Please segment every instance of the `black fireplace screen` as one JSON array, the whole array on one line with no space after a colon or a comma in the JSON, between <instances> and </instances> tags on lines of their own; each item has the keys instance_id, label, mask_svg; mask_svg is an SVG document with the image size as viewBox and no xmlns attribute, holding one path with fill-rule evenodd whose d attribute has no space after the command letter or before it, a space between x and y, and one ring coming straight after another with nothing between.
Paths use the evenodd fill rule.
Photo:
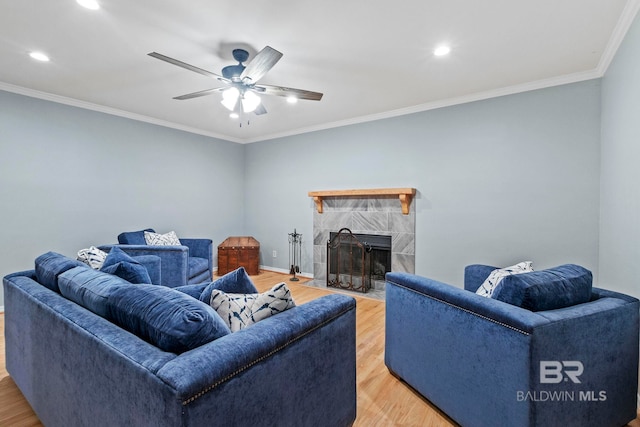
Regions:
<instances>
[{"instance_id":1,"label":"black fireplace screen","mask_svg":"<svg viewBox=\"0 0 640 427\"><path fill-rule=\"evenodd\" d=\"M376 235L354 234L347 228L342 228L339 232L330 232L330 239L327 244L327 286L364 292L370 289L372 280L384 280L385 273L391 271L391 236Z\"/></svg>"}]
</instances>

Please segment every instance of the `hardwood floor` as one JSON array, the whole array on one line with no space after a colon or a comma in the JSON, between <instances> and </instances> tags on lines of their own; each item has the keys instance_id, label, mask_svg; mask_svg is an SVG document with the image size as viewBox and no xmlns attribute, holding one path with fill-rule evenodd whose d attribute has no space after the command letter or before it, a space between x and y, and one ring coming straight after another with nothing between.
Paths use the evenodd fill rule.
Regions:
<instances>
[{"instance_id":1,"label":"hardwood floor","mask_svg":"<svg viewBox=\"0 0 640 427\"><path fill-rule=\"evenodd\" d=\"M412 427L425 426L440 427L456 425L452 420L411 389L389 373L384 364L384 302L355 294L357 301L357 387L358 399L357 418L354 426L361 427L403 426ZM0 426L42 426L40 422L5 369L4 315L0 315L0 333L2 337L0 348L2 355L0 362ZM264 291L276 284L285 281L290 288L295 301L299 305L332 292L327 290L305 286L300 282L290 282L287 275L266 271L251 277L259 291ZM628 427L640 427L640 418L636 418Z\"/></svg>"}]
</instances>

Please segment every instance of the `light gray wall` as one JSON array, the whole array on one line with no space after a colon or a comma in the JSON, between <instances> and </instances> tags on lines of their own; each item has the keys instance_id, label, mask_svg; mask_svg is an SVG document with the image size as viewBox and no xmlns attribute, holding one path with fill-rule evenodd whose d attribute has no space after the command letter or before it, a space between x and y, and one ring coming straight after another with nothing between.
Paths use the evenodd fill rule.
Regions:
<instances>
[{"instance_id":1,"label":"light gray wall","mask_svg":"<svg viewBox=\"0 0 640 427\"><path fill-rule=\"evenodd\" d=\"M229 234L243 233L244 147L240 145L95 112L0 91L0 272L0 277L12 272L33 268L34 257L51 250L72 256L80 249L88 246L116 242L116 235L122 231L151 227L160 232L175 230L179 237L208 237L219 243ZM1 291L0 306L5 305Z\"/></svg>"},{"instance_id":2,"label":"light gray wall","mask_svg":"<svg viewBox=\"0 0 640 427\"><path fill-rule=\"evenodd\" d=\"M162 232L174 229L182 236L209 236L217 243L232 234L251 234L262 243L261 264L287 270L287 235L295 228L304 235L302 272L312 272L312 214L314 206L307 194L309 190L408 186L417 188L416 273L460 285L463 266L475 262L504 265L529 258L538 269L572 261L587 266L598 276L600 81L594 80L393 118L243 146L0 91L0 169L1 225L0 275L31 267L34 257L49 249L72 255L81 247L115 241L117 232L151 226Z\"/></svg>"},{"instance_id":3,"label":"light gray wall","mask_svg":"<svg viewBox=\"0 0 640 427\"><path fill-rule=\"evenodd\" d=\"M383 120L252 144L246 148L245 180L246 232L261 241L262 264L287 269L287 235L295 228L303 234L304 245L302 271L312 272L312 201L306 194L312 190L388 187L416 187L419 193L416 199L416 273L458 285L462 284L464 266L471 263L484 263L501 266L524 260L532 260L538 269L569 262L581 264L592 270L597 278L598 262L600 147L600 80L584 82L487 100ZM271 258L275 248L279 258Z\"/></svg>"},{"instance_id":4,"label":"light gray wall","mask_svg":"<svg viewBox=\"0 0 640 427\"><path fill-rule=\"evenodd\" d=\"M600 277L603 284L640 298L640 279L634 266L640 259L640 74L640 18L636 17L605 76L602 85L602 132L601 143L602 149L600 253Z\"/></svg>"}]
</instances>

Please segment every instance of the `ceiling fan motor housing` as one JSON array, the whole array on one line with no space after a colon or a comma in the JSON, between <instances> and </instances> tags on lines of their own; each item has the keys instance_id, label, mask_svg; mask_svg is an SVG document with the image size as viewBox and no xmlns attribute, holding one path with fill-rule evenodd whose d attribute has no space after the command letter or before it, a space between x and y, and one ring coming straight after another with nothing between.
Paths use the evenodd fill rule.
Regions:
<instances>
[{"instance_id":1,"label":"ceiling fan motor housing","mask_svg":"<svg viewBox=\"0 0 640 427\"><path fill-rule=\"evenodd\" d=\"M240 63L236 65L227 66L222 69L222 74L226 79L237 81L244 70L245 66L241 64L247 61L249 54L247 50L241 49L234 49L232 52L234 59Z\"/></svg>"},{"instance_id":2,"label":"ceiling fan motor housing","mask_svg":"<svg viewBox=\"0 0 640 427\"><path fill-rule=\"evenodd\" d=\"M240 64L236 65L233 65L224 67L222 70L222 74L224 78L234 81L239 80L240 75L241 75L245 68L245 66Z\"/></svg>"},{"instance_id":3,"label":"ceiling fan motor housing","mask_svg":"<svg viewBox=\"0 0 640 427\"><path fill-rule=\"evenodd\" d=\"M243 49L234 49L232 52L234 59L240 63L246 62L249 56L249 52Z\"/></svg>"}]
</instances>

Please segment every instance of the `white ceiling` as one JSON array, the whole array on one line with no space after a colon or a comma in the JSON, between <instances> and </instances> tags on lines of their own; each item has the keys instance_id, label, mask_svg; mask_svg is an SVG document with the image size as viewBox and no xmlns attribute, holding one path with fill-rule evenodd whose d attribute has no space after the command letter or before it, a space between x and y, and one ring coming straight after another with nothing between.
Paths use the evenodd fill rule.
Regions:
<instances>
[{"instance_id":1,"label":"white ceiling","mask_svg":"<svg viewBox=\"0 0 640 427\"><path fill-rule=\"evenodd\" d=\"M394 1L334 0L315 1L297 0L246 1L214 0L100 0L100 11L85 10L73 0L0 0L0 89L150 122L237 142L251 142L413 112L510 93L599 77L603 74L639 8L640 0L409 0ZM260 82L321 92L325 93L322 101L301 101L292 106L282 97L262 96L268 115L249 115L240 121L228 118L228 112L220 103L220 93L179 102L171 97L219 86L215 80L147 56L152 50L219 74L223 66L235 64L230 52L235 46L248 47L255 53L268 44L285 55ZM452 52L448 57L435 57L432 50L441 43L451 44ZM47 63L35 62L27 54L34 50L45 51L52 59Z\"/></svg>"}]
</instances>

